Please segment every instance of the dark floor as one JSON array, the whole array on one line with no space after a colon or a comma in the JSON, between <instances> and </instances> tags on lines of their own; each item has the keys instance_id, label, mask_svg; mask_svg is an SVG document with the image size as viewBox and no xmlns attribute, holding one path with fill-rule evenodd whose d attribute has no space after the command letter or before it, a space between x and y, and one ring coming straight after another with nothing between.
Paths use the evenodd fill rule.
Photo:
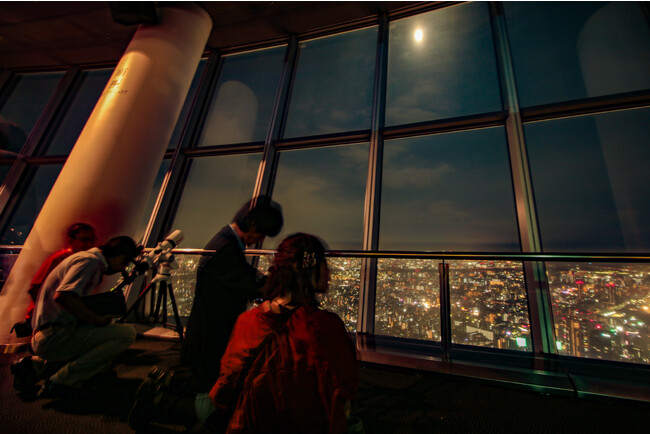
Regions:
<instances>
[{"instance_id":1,"label":"dark floor","mask_svg":"<svg viewBox=\"0 0 650 434\"><path fill-rule=\"evenodd\" d=\"M650 433L650 404L621 401L599 401L562 396L552 396L441 374L407 372L375 366L364 366L362 370L360 391L354 412L363 422L366 433L552 433L556 432L595 433ZM169 367L175 365L178 357L178 345L172 342L138 339L128 351L118 359L116 367L117 379L97 381L90 391L62 399L25 401L13 388L9 367L12 361L25 354L0 354L0 432L5 434L20 433L74 433L93 434L134 432L125 421L137 387L153 364ZM165 433L182 431L180 427L160 426L156 431Z\"/></svg>"}]
</instances>

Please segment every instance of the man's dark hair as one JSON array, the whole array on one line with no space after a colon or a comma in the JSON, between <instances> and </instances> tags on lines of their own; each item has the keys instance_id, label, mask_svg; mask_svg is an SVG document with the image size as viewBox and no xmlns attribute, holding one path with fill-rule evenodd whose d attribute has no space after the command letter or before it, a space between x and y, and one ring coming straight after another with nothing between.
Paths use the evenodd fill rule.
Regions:
<instances>
[{"instance_id":1,"label":"man's dark hair","mask_svg":"<svg viewBox=\"0 0 650 434\"><path fill-rule=\"evenodd\" d=\"M94 234L95 232L94 228L90 225L86 223L80 222L81 223L76 223L69 226L66 232L66 236L71 239L75 239L78 234L85 231L90 232Z\"/></svg>"},{"instance_id":2,"label":"man's dark hair","mask_svg":"<svg viewBox=\"0 0 650 434\"><path fill-rule=\"evenodd\" d=\"M268 196L262 195L245 203L235 215L233 221L242 231L247 232L252 229L256 232L272 237L278 234L282 228L283 224L283 216L281 207L278 203L271 200Z\"/></svg>"},{"instance_id":3,"label":"man's dark hair","mask_svg":"<svg viewBox=\"0 0 650 434\"><path fill-rule=\"evenodd\" d=\"M110 239L104 244L100 248L105 257L115 257L120 255L124 255L128 258L134 258L140 253L137 245L133 239L127 236L119 236Z\"/></svg>"}]
</instances>

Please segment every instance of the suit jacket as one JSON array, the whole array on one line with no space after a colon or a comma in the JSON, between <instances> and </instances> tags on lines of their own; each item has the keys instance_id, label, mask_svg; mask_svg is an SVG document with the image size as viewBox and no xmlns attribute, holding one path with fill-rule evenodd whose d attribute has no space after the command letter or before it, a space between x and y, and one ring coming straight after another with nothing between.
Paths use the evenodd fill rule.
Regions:
<instances>
[{"instance_id":1,"label":"suit jacket","mask_svg":"<svg viewBox=\"0 0 650 434\"><path fill-rule=\"evenodd\" d=\"M225 350L237 317L246 309L247 302L257 295L262 284L257 278L257 272L247 261L236 235L229 226L224 226L205 247L206 250L215 250L214 254L202 258L197 271L197 279L193 304L189 318L181 356L182 363L190 367L199 385L199 391L208 392L218 378L220 360Z\"/></svg>"}]
</instances>

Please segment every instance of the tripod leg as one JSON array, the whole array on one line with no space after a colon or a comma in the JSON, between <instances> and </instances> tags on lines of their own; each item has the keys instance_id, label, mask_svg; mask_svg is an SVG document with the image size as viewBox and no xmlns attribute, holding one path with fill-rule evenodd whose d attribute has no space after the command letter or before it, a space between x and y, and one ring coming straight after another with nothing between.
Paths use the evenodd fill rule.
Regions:
<instances>
[{"instance_id":1,"label":"tripod leg","mask_svg":"<svg viewBox=\"0 0 650 434\"><path fill-rule=\"evenodd\" d=\"M145 287L139 295L135 302L119 320L119 322L124 322L140 303L146 296L149 291L153 288L154 284L152 281L150 284Z\"/></svg>"},{"instance_id":2,"label":"tripod leg","mask_svg":"<svg viewBox=\"0 0 650 434\"><path fill-rule=\"evenodd\" d=\"M181 343L183 340L183 327L180 318L177 305L173 291L171 283L168 286L170 299L172 306L178 333Z\"/></svg>"},{"instance_id":3,"label":"tripod leg","mask_svg":"<svg viewBox=\"0 0 650 434\"><path fill-rule=\"evenodd\" d=\"M156 324L158 323L159 315L162 303L162 299L165 292L164 290L165 289L160 286L164 284L162 281L158 287L158 293L155 310L152 317L153 319L153 323Z\"/></svg>"}]
</instances>

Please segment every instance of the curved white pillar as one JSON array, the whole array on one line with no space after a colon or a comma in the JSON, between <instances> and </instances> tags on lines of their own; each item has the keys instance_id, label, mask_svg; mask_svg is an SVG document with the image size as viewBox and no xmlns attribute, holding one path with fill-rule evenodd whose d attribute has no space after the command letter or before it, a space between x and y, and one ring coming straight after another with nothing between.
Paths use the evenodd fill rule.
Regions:
<instances>
[{"instance_id":1,"label":"curved white pillar","mask_svg":"<svg viewBox=\"0 0 650 434\"><path fill-rule=\"evenodd\" d=\"M133 235L153 186L155 178L212 27L212 22L206 11L194 3L185 3L160 9L160 24L151 26L143 25L138 29L106 86L49 195L33 227L0 295L0 336L5 336L4 343L12 340L9 333L12 324L24 316L29 300L27 290L31 278L46 257L61 247L62 239L61 235L70 224L80 221L87 222L96 228L100 242L120 234Z\"/></svg>"}]
</instances>

